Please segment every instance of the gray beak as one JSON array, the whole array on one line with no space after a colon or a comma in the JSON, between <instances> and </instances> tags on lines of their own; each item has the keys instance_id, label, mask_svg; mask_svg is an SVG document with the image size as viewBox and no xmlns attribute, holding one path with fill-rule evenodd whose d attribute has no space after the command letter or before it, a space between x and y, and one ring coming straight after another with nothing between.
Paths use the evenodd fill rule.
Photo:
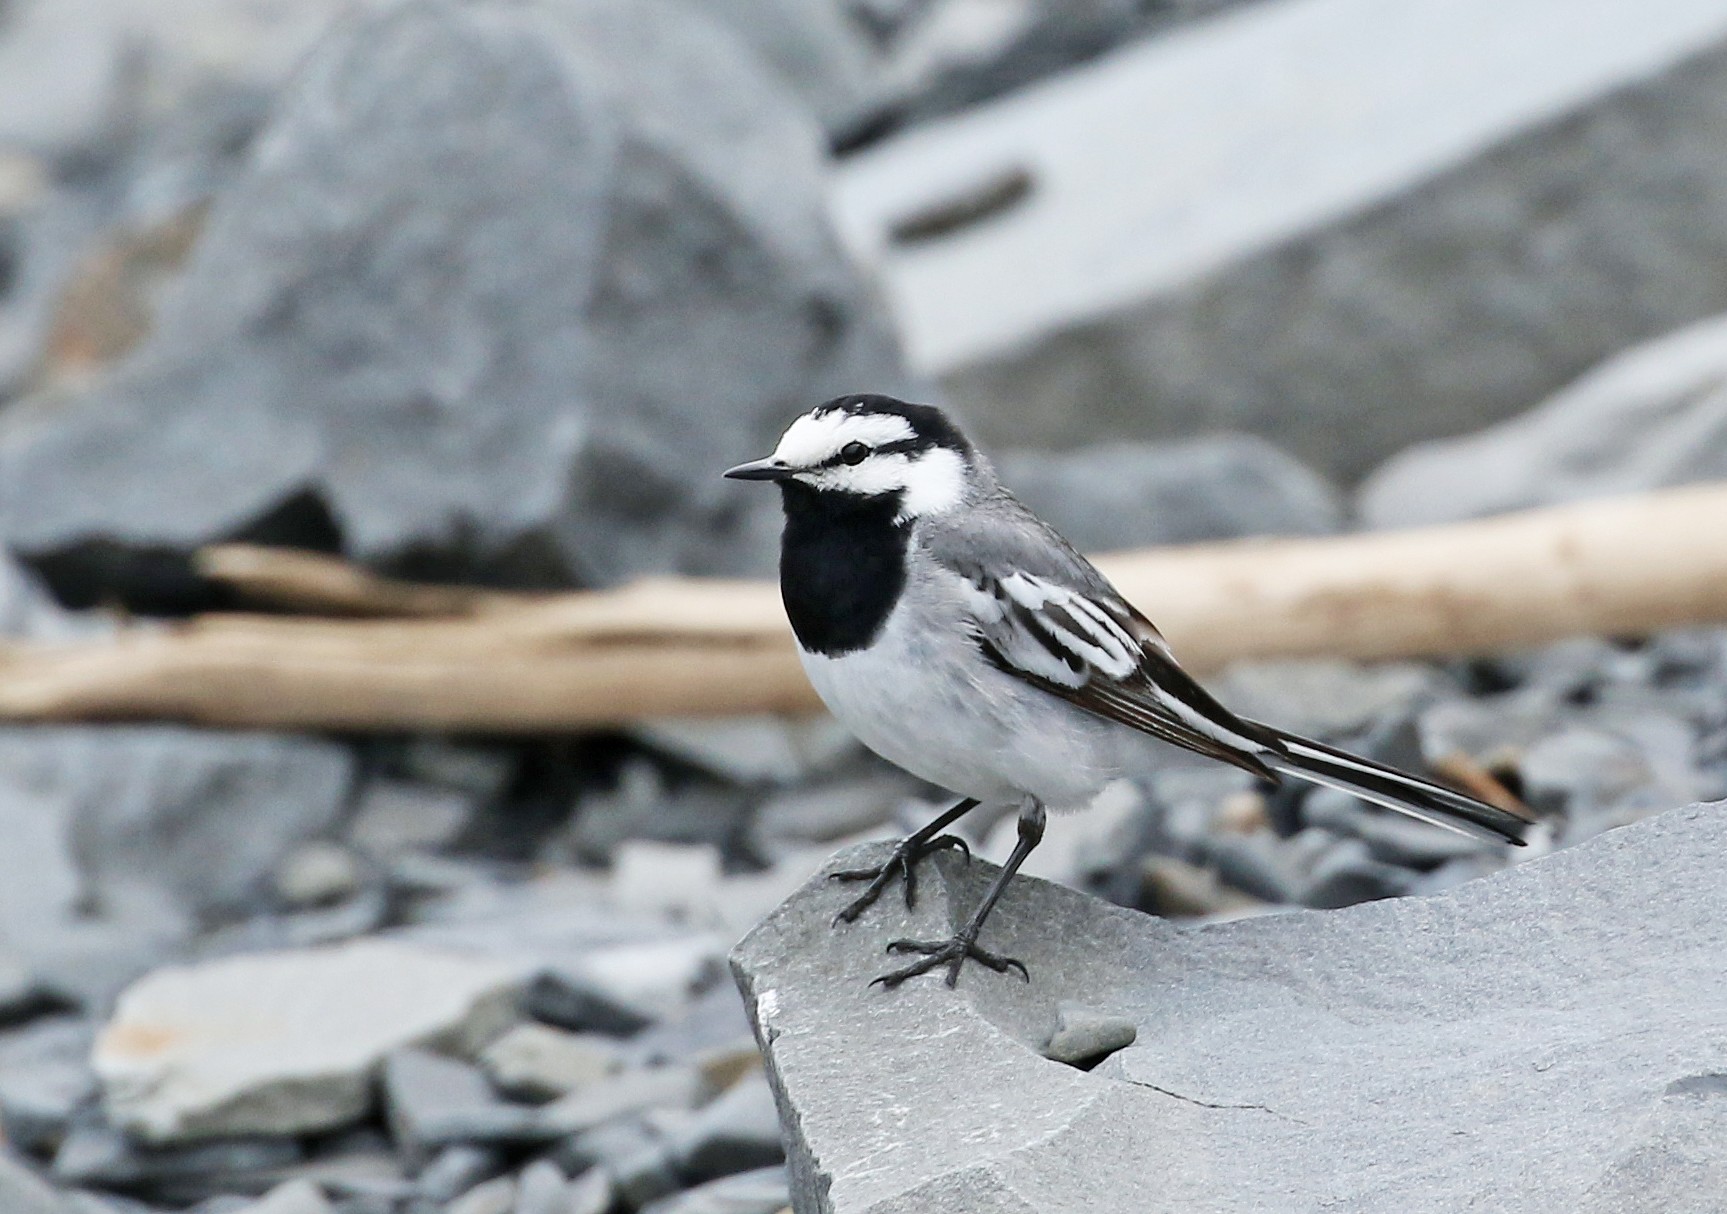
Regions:
<instances>
[{"instance_id":1,"label":"gray beak","mask_svg":"<svg viewBox=\"0 0 1727 1214\"><path fill-rule=\"evenodd\" d=\"M778 481L788 479L794 470L768 457L736 466L725 471L723 477L731 479L757 481Z\"/></svg>"}]
</instances>

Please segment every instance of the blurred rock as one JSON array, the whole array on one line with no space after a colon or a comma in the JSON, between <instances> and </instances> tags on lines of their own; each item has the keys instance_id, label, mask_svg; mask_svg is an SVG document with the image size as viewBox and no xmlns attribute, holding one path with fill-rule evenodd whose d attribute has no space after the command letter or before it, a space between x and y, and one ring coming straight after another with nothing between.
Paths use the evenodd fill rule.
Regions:
<instances>
[{"instance_id":1,"label":"blurred rock","mask_svg":"<svg viewBox=\"0 0 1727 1214\"><path fill-rule=\"evenodd\" d=\"M882 88L875 50L864 27L849 18L842 5L831 0L700 0L690 6L725 25L779 75L832 137L843 137L856 128L878 104Z\"/></svg>"},{"instance_id":2,"label":"blurred rock","mask_svg":"<svg viewBox=\"0 0 1727 1214\"><path fill-rule=\"evenodd\" d=\"M481 1065L494 1086L507 1095L528 1100L551 1100L603 1079L620 1069L619 1049L612 1039L594 1034L572 1034L540 1024L523 1024L515 1027L485 1048L480 1057Z\"/></svg>"},{"instance_id":3,"label":"blurred rock","mask_svg":"<svg viewBox=\"0 0 1727 1214\"><path fill-rule=\"evenodd\" d=\"M75 1214L72 1205L0 1146L0 1208L11 1214Z\"/></svg>"},{"instance_id":4,"label":"blurred rock","mask_svg":"<svg viewBox=\"0 0 1727 1214\"><path fill-rule=\"evenodd\" d=\"M214 1141L189 1146L151 1147L138 1144L110 1126L89 1124L76 1127L57 1151L52 1169L55 1180L72 1185L119 1189L183 1205L239 1190L258 1192L270 1184L270 1175L303 1159L302 1145L290 1139L245 1138Z\"/></svg>"},{"instance_id":5,"label":"blurred rock","mask_svg":"<svg viewBox=\"0 0 1727 1214\"><path fill-rule=\"evenodd\" d=\"M1234 663L1206 684L1233 711L1295 732L1322 738L1332 738L1360 731L1391 716L1407 713L1419 702L1433 697L1444 682L1430 666L1409 662L1361 663L1338 659L1315 658Z\"/></svg>"},{"instance_id":6,"label":"blurred rock","mask_svg":"<svg viewBox=\"0 0 1727 1214\"><path fill-rule=\"evenodd\" d=\"M784 1163L784 1153L775 1098L764 1074L757 1073L745 1077L699 1111L671 1135L672 1147L680 1174L695 1182Z\"/></svg>"},{"instance_id":7,"label":"blurred rock","mask_svg":"<svg viewBox=\"0 0 1727 1214\"><path fill-rule=\"evenodd\" d=\"M578 1185L568 1180L556 1165L542 1159L531 1164L519 1175L517 1200L514 1214L584 1214L583 1204L591 1208L593 1203L577 1192ZM591 1210L591 1214L605 1214L605 1206L597 1210Z\"/></svg>"},{"instance_id":8,"label":"blurred rock","mask_svg":"<svg viewBox=\"0 0 1727 1214\"><path fill-rule=\"evenodd\" d=\"M906 383L882 311L832 240L822 206L820 141L813 126L742 48L695 13L661 4L565 0L554 8L407 0L346 23L315 52L279 104L245 175L216 201L185 276L143 347L103 386L0 427L0 534L17 550L60 557L55 576L75 599L99 598L114 567L95 559L109 543L129 552L176 551L265 527L293 542L326 509L349 552L367 561L538 584L603 581L650 569L764 569L778 524L773 503L717 480L714 470L759 452L797 410L858 383L889 390Z\"/></svg>"},{"instance_id":9,"label":"blurred rock","mask_svg":"<svg viewBox=\"0 0 1727 1214\"><path fill-rule=\"evenodd\" d=\"M744 784L795 782L856 755L860 747L851 733L831 717L791 718L766 715L711 719L663 719L638 725L632 732L646 744L722 778Z\"/></svg>"},{"instance_id":10,"label":"blurred rock","mask_svg":"<svg viewBox=\"0 0 1727 1214\"><path fill-rule=\"evenodd\" d=\"M548 1138L577 1134L622 1116L650 1109L688 1109L697 1105L706 1093L705 1081L698 1070L687 1065L672 1064L663 1066L625 1071L571 1093L538 1110L539 1124L544 1127Z\"/></svg>"},{"instance_id":11,"label":"blurred rock","mask_svg":"<svg viewBox=\"0 0 1727 1214\"><path fill-rule=\"evenodd\" d=\"M0 1035L0 1134L17 1148L45 1155L57 1149L79 1110L91 1102L96 1093L96 1081L87 1059L94 1034L88 1021L62 1017L41 1021Z\"/></svg>"},{"instance_id":12,"label":"blurred rock","mask_svg":"<svg viewBox=\"0 0 1727 1214\"><path fill-rule=\"evenodd\" d=\"M834 933L828 923L844 896L819 877L773 915L734 953L734 966L766 1053L789 1132L791 1187L803 1212L1084 1210L1097 1214L1311 1207L1338 1199L1338 1176L1349 1177L1351 1208L1446 1212L1468 1207L1570 1212L1610 1184L1624 1214L1710 1207L1715 1173L1694 1166L1727 1148L1720 1118L1677 1117L1668 1136L1649 1122L1675 1084L1702 1090L1727 1068L1727 1048L1713 1029L1727 1013L1726 928L1718 912L1727 882L1716 857L1727 842L1727 814L1715 804L1678 810L1436 897L1182 929L1034 879L1011 884L981 942L1027 962L1031 981L968 966L954 992L934 974L886 995L869 982L885 968L881 940L945 936L994 875L992 866L939 856L916 913L885 898L858 932ZM1064 999L1133 1020L1139 1039L1088 1074L1037 1056ZM1669 1162L1687 1181L1630 1194L1618 1180L1628 1142L1649 1143L1648 1171ZM835 857L836 869L886 852L877 846ZM885 1122L858 1117L858 1108L896 1108ZM965 1100L925 1100L930 1090L965 1091ZM1160 1159L1155 1185L1144 1184L1144 1159Z\"/></svg>"},{"instance_id":13,"label":"blurred rock","mask_svg":"<svg viewBox=\"0 0 1727 1214\"><path fill-rule=\"evenodd\" d=\"M909 784L895 774L884 773L820 784L813 782L777 793L760 803L751 818L750 843L756 854L765 858L779 858L812 844L827 843L891 824L896 807L907 798Z\"/></svg>"},{"instance_id":14,"label":"blurred rock","mask_svg":"<svg viewBox=\"0 0 1727 1214\"><path fill-rule=\"evenodd\" d=\"M472 797L459 790L434 788L422 783L378 778L368 781L358 797L346 834L352 844L366 854L378 857L391 857L413 851L438 851L454 843L469 825L475 811Z\"/></svg>"},{"instance_id":15,"label":"blurred rock","mask_svg":"<svg viewBox=\"0 0 1727 1214\"><path fill-rule=\"evenodd\" d=\"M1413 441L1472 430L1526 408L1623 346L1727 309L1727 286L1709 270L1727 253L1727 169L1709 155L1727 136L1722 13L1699 4L1595 10L1583 21L1567 0L1422 0L1388 9L1369 0L1272 0L1173 36L1125 47L1074 71L877 146L842 163L836 209L849 242L882 268L916 369L936 375L985 441L1062 448L1106 438L1161 438L1225 429L1258 434L1346 483ZM895 244L914 218L953 211L1015 173L1025 185L992 213L928 239Z\"/></svg>"},{"instance_id":16,"label":"blurred rock","mask_svg":"<svg viewBox=\"0 0 1727 1214\"><path fill-rule=\"evenodd\" d=\"M1218 435L1169 444L1120 443L1060 453L1010 452L996 460L1004 481L1031 509L1082 550L1092 552L1263 535L1319 535L1340 531L1344 510L1337 491L1315 473L1263 440L1247 435Z\"/></svg>"},{"instance_id":17,"label":"blurred rock","mask_svg":"<svg viewBox=\"0 0 1727 1214\"><path fill-rule=\"evenodd\" d=\"M209 731L171 726L13 727L0 729L0 776L61 804L66 843L79 871L80 896L90 898L94 912L166 904L185 914L201 917L249 906L276 866L296 845L329 829L344 806L354 768L346 747L313 738Z\"/></svg>"},{"instance_id":18,"label":"blurred rock","mask_svg":"<svg viewBox=\"0 0 1727 1214\"><path fill-rule=\"evenodd\" d=\"M326 841L313 841L299 847L285 857L274 873L275 893L290 907L312 907L328 905L350 897L360 889L363 875L358 859L345 847Z\"/></svg>"},{"instance_id":19,"label":"blurred rock","mask_svg":"<svg viewBox=\"0 0 1727 1214\"><path fill-rule=\"evenodd\" d=\"M620 997L604 983L596 980L591 973L562 967L544 970L534 977L523 993L522 1006L525 1013L543 1022L572 1032L627 1036L653 1023L654 1015L634 1000Z\"/></svg>"},{"instance_id":20,"label":"blurred rock","mask_svg":"<svg viewBox=\"0 0 1727 1214\"><path fill-rule=\"evenodd\" d=\"M504 1155L497 1149L466 1144L458 1144L444 1149L429 1163L419 1170L415 1183L419 1194L429 1201L444 1203L495 1176L503 1169Z\"/></svg>"},{"instance_id":21,"label":"blurred rock","mask_svg":"<svg viewBox=\"0 0 1727 1214\"><path fill-rule=\"evenodd\" d=\"M485 1182L468 1191L449 1205L447 1214L512 1214L517 1199L517 1183L513 1177L503 1176Z\"/></svg>"},{"instance_id":22,"label":"blurred rock","mask_svg":"<svg viewBox=\"0 0 1727 1214\"><path fill-rule=\"evenodd\" d=\"M393 941L369 940L323 949L235 957L158 971L126 990L96 1045L92 1061L103 1086L108 1111L118 1124L144 1141L163 1143L240 1134L291 1134L337 1126L356 1120L371 1107L373 1079L385 1055L404 1046L446 1044L476 1049L508 1023L522 972L510 963Z\"/></svg>"},{"instance_id":23,"label":"blurred rock","mask_svg":"<svg viewBox=\"0 0 1727 1214\"><path fill-rule=\"evenodd\" d=\"M246 1214L335 1214L335 1210L319 1188L310 1181L298 1180L278 1186L256 1202L246 1208Z\"/></svg>"},{"instance_id":24,"label":"blurred rock","mask_svg":"<svg viewBox=\"0 0 1727 1214\"><path fill-rule=\"evenodd\" d=\"M775 1166L729 1176L653 1203L643 1209L642 1214L778 1214L786 1208L789 1198L785 1167Z\"/></svg>"},{"instance_id":25,"label":"blurred rock","mask_svg":"<svg viewBox=\"0 0 1727 1214\"><path fill-rule=\"evenodd\" d=\"M1463 437L1419 444L1394 456L1362 485L1358 509L1363 522L1371 527L1402 527L1457 520L1570 501L1727 478L1727 318L1716 317L1618 354L1542 404L1503 423Z\"/></svg>"},{"instance_id":26,"label":"blurred rock","mask_svg":"<svg viewBox=\"0 0 1727 1214\"><path fill-rule=\"evenodd\" d=\"M96 0L21 0L0 13L0 146L59 156L90 152L116 136L115 125L127 101L126 31L114 4Z\"/></svg>"},{"instance_id":27,"label":"blurred rock","mask_svg":"<svg viewBox=\"0 0 1727 1214\"><path fill-rule=\"evenodd\" d=\"M436 1149L456 1143L534 1141L534 1110L500 1101L478 1067L421 1048L394 1051L384 1060L380 1086L391 1132L399 1150L409 1161L429 1159Z\"/></svg>"},{"instance_id":28,"label":"blurred rock","mask_svg":"<svg viewBox=\"0 0 1727 1214\"><path fill-rule=\"evenodd\" d=\"M1305 905L1321 909L1334 909L1406 894L1412 891L1415 879L1408 869L1375 859L1369 845L1358 839L1345 839L1337 842L1316 859L1308 874L1308 882L1299 899Z\"/></svg>"}]
</instances>

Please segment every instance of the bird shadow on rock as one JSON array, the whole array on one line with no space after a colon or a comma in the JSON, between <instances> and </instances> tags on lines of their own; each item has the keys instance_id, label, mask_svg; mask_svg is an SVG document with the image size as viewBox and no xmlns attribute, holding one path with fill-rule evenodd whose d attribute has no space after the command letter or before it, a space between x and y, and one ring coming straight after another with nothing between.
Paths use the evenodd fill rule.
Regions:
<instances>
[{"instance_id":1,"label":"bird shadow on rock","mask_svg":"<svg viewBox=\"0 0 1727 1214\"><path fill-rule=\"evenodd\" d=\"M917 909L907 911L896 886L855 924L832 929L830 919L856 892L827 875L882 861L885 844L844 851L737 946L732 963L769 1065L785 1128L797 1212L1147 1211L1272 1209L1447 1211L1465 1206L1587 1212L1612 1191L1615 1161L1658 1167L1668 1140L1638 1128L1666 1124L1665 1103L1688 1100L1686 1161L1694 1174L1700 1136L1727 1154L1727 1087L1697 1078L1727 1074L1727 874L1718 861L1727 840L1727 815L1719 805L1679 809L1444 894L1200 926L1173 925L1031 877L1013 881L980 943L1026 962L1031 980L967 965L955 990L931 973L890 992L870 982L897 962L883 951L891 938L942 939L960 926L997 869L945 853L925 866ZM1137 1040L1087 1072L1041 1056L1058 1021L1073 1004L1134 1022ZM1727 1165L1710 1165L1697 1184L1727 1182ZM1599 1210L1667 1209L1651 1199Z\"/></svg>"}]
</instances>

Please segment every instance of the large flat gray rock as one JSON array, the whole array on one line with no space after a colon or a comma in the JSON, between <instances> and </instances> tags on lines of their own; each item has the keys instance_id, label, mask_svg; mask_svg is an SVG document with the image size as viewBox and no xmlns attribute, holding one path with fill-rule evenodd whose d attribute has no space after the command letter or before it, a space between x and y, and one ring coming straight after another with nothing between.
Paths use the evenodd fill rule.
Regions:
<instances>
[{"instance_id":1,"label":"large flat gray rock","mask_svg":"<svg viewBox=\"0 0 1727 1214\"><path fill-rule=\"evenodd\" d=\"M890 993L867 985L889 963L880 950L887 937L946 935L981 892L991 866L943 860L914 916L887 897L857 929L830 931L829 918L849 895L817 878L739 945L733 961L779 1094L797 1213L903 1214L938 1209L956 1214L1136 1214L1297 1210L1446 1212L1467 1208L1559 1214L1656 1214L1727 1209L1727 870L1727 805L1680 809L1441 895L1195 927L1179 927L1031 879L1013 884L983 942L1026 960L1032 982L968 967L956 992L932 976ZM1065 1002L1134 1020L1137 1042L1087 1073L1039 1056Z\"/></svg>"},{"instance_id":2,"label":"large flat gray rock","mask_svg":"<svg viewBox=\"0 0 1727 1214\"><path fill-rule=\"evenodd\" d=\"M143 346L94 389L20 402L0 427L0 538L16 551L63 559L58 577L85 598L102 598L102 568L74 561L88 545L179 551L262 527L276 538L312 543L320 529L307 495L325 505L348 553L369 561L543 584L610 580L646 570L769 569L779 526L775 503L718 480L713 470L757 453L808 403L860 386L905 385L896 342L872 290L840 252L823 207L821 131L756 57L698 11L666 3L389 0L337 26L283 92L242 176L216 200L185 272Z\"/></svg>"},{"instance_id":3,"label":"large flat gray rock","mask_svg":"<svg viewBox=\"0 0 1727 1214\"><path fill-rule=\"evenodd\" d=\"M937 375L990 442L1067 445L1107 437L1153 438L1223 427L1260 433L1331 474L1354 478L1412 440L1465 432L1528 406L1627 344L1727 308L1727 282L1713 272L1727 250L1727 163L1714 153L1727 134L1727 7L1718 0L1666 0L1582 8L1566 0L1269 0L1155 40L1127 46L1085 67L893 140L847 162L839 176L838 209L850 238L881 263L916 366ZM1017 170L1030 182L1020 202L939 238L896 244L893 229L958 201L980 202Z\"/></svg>"}]
</instances>

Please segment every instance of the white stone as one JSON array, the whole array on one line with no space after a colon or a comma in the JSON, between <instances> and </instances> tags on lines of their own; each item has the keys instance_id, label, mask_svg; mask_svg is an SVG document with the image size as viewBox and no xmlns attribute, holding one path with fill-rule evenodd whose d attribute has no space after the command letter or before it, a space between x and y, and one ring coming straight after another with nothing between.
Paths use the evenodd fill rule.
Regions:
<instances>
[{"instance_id":1,"label":"white stone","mask_svg":"<svg viewBox=\"0 0 1727 1214\"><path fill-rule=\"evenodd\" d=\"M507 1024L522 968L514 963L375 938L334 947L242 956L156 971L124 991L91 1059L115 1123L146 1141L161 1143L217 1136L298 1133L341 1125L364 1115L372 1104L373 1075L387 1052L411 1045L444 1045L474 1049Z\"/></svg>"},{"instance_id":2,"label":"white stone","mask_svg":"<svg viewBox=\"0 0 1727 1214\"><path fill-rule=\"evenodd\" d=\"M334 1208L318 1185L306 1178L287 1182L278 1186L245 1210L243 1214L333 1214Z\"/></svg>"},{"instance_id":3,"label":"white stone","mask_svg":"<svg viewBox=\"0 0 1727 1214\"><path fill-rule=\"evenodd\" d=\"M551 1099L595 1083L619 1070L618 1049L611 1039L595 1034L575 1034L538 1024L520 1024L489 1045L480 1055L480 1064L495 1086L505 1093L535 1099Z\"/></svg>"},{"instance_id":4,"label":"white stone","mask_svg":"<svg viewBox=\"0 0 1727 1214\"><path fill-rule=\"evenodd\" d=\"M1727 8L1713 0L1662 0L1581 7L1568 0L1403 0L1391 10L1380 0L1290 0L1123 48L1086 70L1069 73L848 159L837 176L835 210L844 238L881 264L916 367L939 374L1085 316L1137 302L1160 288L1196 278L1250 247L1268 245L1341 212L1354 210L1474 154L1506 133L1663 68L1706 43L1727 37ZM897 221L994 172L1013 166L1029 167L1037 183L1025 204L960 238L885 255L887 232Z\"/></svg>"}]
</instances>

